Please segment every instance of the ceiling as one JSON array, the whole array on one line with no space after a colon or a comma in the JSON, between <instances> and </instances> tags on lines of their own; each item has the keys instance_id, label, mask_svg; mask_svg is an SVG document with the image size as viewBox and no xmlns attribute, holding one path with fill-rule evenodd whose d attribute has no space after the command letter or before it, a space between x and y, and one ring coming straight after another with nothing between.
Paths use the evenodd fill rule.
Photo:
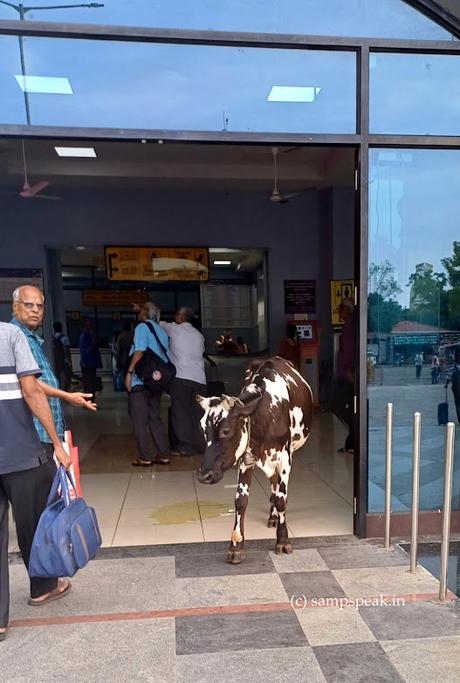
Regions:
<instances>
[{"instance_id":1,"label":"ceiling","mask_svg":"<svg viewBox=\"0 0 460 683\"><path fill-rule=\"evenodd\" d=\"M270 146L180 143L91 141L79 142L62 140L26 139L25 154L30 184L43 180L49 180L53 191L62 188L112 188L187 189L233 191L264 191L270 194L273 184L273 156ZM279 189L283 192L293 192L305 189L352 185L354 177L354 150L342 147L279 147L278 164ZM24 167L20 139L2 139L0 143L0 189L20 189L23 183ZM54 146L94 146L98 158L85 159L57 157Z\"/></svg>"}]
</instances>

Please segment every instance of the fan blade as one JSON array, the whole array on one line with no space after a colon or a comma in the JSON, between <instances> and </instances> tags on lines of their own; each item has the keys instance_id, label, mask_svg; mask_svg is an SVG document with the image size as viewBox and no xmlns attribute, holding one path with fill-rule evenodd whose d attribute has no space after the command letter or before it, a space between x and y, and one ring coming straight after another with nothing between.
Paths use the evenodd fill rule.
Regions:
<instances>
[{"instance_id":1,"label":"fan blade","mask_svg":"<svg viewBox=\"0 0 460 683\"><path fill-rule=\"evenodd\" d=\"M19 194L21 196L26 198L35 196L49 185L49 181L40 181L32 186L28 186L28 184L24 183L24 188Z\"/></svg>"}]
</instances>

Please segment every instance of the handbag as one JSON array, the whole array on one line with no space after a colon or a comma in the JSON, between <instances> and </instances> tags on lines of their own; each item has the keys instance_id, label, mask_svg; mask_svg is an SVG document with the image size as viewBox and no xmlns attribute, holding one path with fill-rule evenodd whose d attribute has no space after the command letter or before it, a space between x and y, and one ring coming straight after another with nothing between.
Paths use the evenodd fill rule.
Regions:
<instances>
[{"instance_id":1,"label":"handbag","mask_svg":"<svg viewBox=\"0 0 460 683\"><path fill-rule=\"evenodd\" d=\"M141 359L137 362L134 370L136 374L142 381L146 389L153 393L159 393L163 391L169 391L171 383L176 374L176 369L169 359L166 349L161 342L152 323L144 322L155 337L168 362L166 362L156 353L151 348L147 347Z\"/></svg>"},{"instance_id":2,"label":"handbag","mask_svg":"<svg viewBox=\"0 0 460 683\"><path fill-rule=\"evenodd\" d=\"M30 577L47 577L74 576L77 571L85 566L96 554L102 542L97 520L95 510L87 505L82 498L71 499L69 484L74 486L67 471L60 464L53 481L46 507L40 517L34 537L31 550L28 569ZM62 495L57 495L60 486Z\"/></svg>"}]
</instances>

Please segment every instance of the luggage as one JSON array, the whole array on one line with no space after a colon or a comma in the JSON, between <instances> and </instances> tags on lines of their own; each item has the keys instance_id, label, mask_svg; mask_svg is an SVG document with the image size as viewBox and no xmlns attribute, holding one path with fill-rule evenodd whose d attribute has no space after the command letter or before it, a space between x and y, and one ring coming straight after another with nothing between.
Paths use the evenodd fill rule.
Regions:
<instances>
[{"instance_id":1,"label":"luggage","mask_svg":"<svg viewBox=\"0 0 460 683\"><path fill-rule=\"evenodd\" d=\"M217 365L213 365L215 366L211 366L210 375L212 370L214 371L214 379L210 379L207 382L207 397L216 396L220 396L226 393L225 383L219 379L219 370Z\"/></svg>"},{"instance_id":2,"label":"luggage","mask_svg":"<svg viewBox=\"0 0 460 683\"><path fill-rule=\"evenodd\" d=\"M169 360L166 362L156 353L151 349L148 346L141 359L136 363L135 370L136 375L142 380L145 388L153 393L169 392L171 383L175 376L176 372L176 368ZM154 327L150 322L143 321L153 335L166 358L168 358L167 351L159 339Z\"/></svg>"},{"instance_id":3,"label":"luggage","mask_svg":"<svg viewBox=\"0 0 460 683\"><path fill-rule=\"evenodd\" d=\"M442 402L438 404L438 424L441 425L445 425L447 424L449 419L448 416L448 409L447 392L447 388L446 390L446 398L445 402Z\"/></svg>"},{"instance_id":4,"label":"luggage","mask_svg":"<svg viewBox=\"0 0 460 683\"><path fill-rule=\"evenodd\" d=\"M70 486L75 487L64 467L60 465L56 473L47 502L47 506L40 517L33 541L31 550L28 570L31 577L52 577L73 576L77 571L85 566L96 554L101 545L102 541L94 509L88 506L82 498L71 499ZM61 496L57 495L59 486L61 490Z\"/></svg>"}]
</instances>

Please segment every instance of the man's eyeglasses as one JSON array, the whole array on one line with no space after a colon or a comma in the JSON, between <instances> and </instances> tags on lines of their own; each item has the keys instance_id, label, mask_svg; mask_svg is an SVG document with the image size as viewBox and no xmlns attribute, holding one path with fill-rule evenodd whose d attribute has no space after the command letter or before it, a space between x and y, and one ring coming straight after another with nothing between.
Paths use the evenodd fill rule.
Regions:
<instances>
[{"instance_id":1,"label":"man's eyeglasses","mask_svg":"<svg viewBox=\"0 0 460 683\"><path fill-rule=\"evenodd\" d=\"M27 310L31 311L36 307L38 311L43 311L44 307L44 303L40 303L25 301L18 301L18 303L22 304Z\"/></svg>"}]
</instances>

